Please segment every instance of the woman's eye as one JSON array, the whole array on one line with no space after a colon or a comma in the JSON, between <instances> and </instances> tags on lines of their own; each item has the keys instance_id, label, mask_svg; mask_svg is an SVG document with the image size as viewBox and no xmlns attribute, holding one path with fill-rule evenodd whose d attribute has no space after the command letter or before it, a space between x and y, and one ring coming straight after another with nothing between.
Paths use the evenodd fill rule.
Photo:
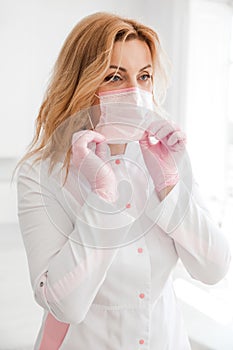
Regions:
<instances>
[{"instance_id":1,"label":"woman's eye","mask_svg":"<svg viewBox=\"0 0 233 350\"><path fill-rule=\"evenodd\" d=\"M111 76L107 76L104 80L104 81L108 82L112 82L110 81L115 82L122 80L120 76L116 75L109 75Z\"/></svg>"},{"instance_id":2,"label":"woman's eye","mask_svg":"<svg viewBox=\"0 0 233 350\"><path fill-rule=\"evenodd\" d=\"M142 74L144 75L140 76L140 79L144 81L146 81L150 79L151 79L152 76L149 74Z\"/></svg>"}]
</instances>

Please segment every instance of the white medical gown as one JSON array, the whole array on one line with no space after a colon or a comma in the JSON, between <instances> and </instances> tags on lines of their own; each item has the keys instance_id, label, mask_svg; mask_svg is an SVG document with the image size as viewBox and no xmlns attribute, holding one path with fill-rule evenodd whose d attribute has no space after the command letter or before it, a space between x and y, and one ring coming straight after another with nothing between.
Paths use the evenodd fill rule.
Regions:
<instances>
[{"instance_id":1,"label":"white medical gown","mask_svg":"<svg viewBox=\"0 0 233 350\"><path fill-rule=\"evenodd\" d=\"M190 346L172 284L172 271L180 258L188 272L193 278L208 284L214 284L224 277L228 269L230 261L230 253L227 241L219 228L215 225L203 204L196 185L190 173L183 177L163 201L159 201L143 161L138 143L134 142L127 144L125 154L109 156L109 160L119 182L119 198L115 204L109 204L92 192L84 176L71 166L67 181L63 187L64 173L62 163L58 163L51 175L48 174L49 160L44 160L30 167L32 160L28 160L21 166L18 176L18 211L20 226L27 254L31 280L36 300L44 310L43 320L34 349L47 350L59 349L66 350L189 350Z\"/></svg>"}]
</instances>

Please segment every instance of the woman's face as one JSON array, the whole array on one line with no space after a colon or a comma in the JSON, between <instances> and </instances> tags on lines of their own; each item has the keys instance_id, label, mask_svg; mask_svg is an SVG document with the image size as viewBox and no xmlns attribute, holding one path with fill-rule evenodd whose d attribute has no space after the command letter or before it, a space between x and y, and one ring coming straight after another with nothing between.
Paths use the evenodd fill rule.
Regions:
<instances>
[{"instance_id":1,"label":"woman's face","mask_svg":"<svg viewBox=\"0 0 233 350\"><path fill-rule=\"evenodd\" d=\"M144 41L137 39L133 39L123 43L119 41L114 44L110 65L103 81L96 93L97 96L101 92L116 90L135 87L151 92L153 91L152 75L153 71L152 66L152 59L149 47ZM92 122L94 126L99 122L100 110L96 109L92 113ZM94 105L99 105L99 98L95 98Z\"/></svg>"},{"instance_id":2,"label":"woman's face","mask_svg":"<svg viewBox=\"0 0 233 350\"><path fill-rule=\"evenodd\" d=\"M133 39L123 43L119 41L114 44L110 65L105 78L103 82L98 89L97 94L100 92L115 90L127 88L136 87L152 92L152 59L150 51L148 45L144 41L137 39Z\"/></svg>"}]
</instances>

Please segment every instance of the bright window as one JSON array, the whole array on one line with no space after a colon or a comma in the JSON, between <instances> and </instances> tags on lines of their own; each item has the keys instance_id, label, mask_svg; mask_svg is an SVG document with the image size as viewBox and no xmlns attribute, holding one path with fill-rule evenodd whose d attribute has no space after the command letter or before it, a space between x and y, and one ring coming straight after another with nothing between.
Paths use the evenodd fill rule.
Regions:
<instances>
[{"instance_id":1,"label":"bright window","mask_svg":"<svg viewBox=\"0 0 233 350\"><path fill-rule=\"evenodd\" d=\"M227 112L230 69L231 35L232 11L231 7L223 2L219 2L207 0L191 0L190 14L188 74L186 111L187 122L186 127L188 135L190 156L192 160L194 173L208 198L222 201L225 195L226 187L227 155L227 141L228 121L229 117Z\"/></svg>"},{"instance_id":2,"label":"bright window","mask_svg":"<svg viewBox=\"0 0 233 350\"><path fill-rule=\"evenodd\" d=\"M233 1L190 0L190 14L188 47L187 84L185 111L186 118L185 122L188 139L188 149L192 162L194 176L199 183L203 194L215 220L224 230L233 250ZM206 286L191 279L180 267L178 275L183 277L177 279L175 284L177 296L185 302L215 321L225 325L233 321L233 272L232 267L224 280L214 286ZM202 292L197 292L198 287ZM218 308L213 309L218 303ZM185 284L190 283L190 287ZM205 302L209 298L209 303Z\"/></svg>"}]
</instances>

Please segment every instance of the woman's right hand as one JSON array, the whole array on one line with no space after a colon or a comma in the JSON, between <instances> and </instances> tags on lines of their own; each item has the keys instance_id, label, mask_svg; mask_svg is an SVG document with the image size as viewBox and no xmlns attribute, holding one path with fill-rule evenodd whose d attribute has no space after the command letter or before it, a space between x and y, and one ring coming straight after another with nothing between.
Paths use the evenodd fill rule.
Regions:
<instances>
[{"instance_id":1,"label":"woman's right hand","mask_svg":"<svg viewBox=\"0 0 233 350\"><path fill-rule=\"evenodd\" d=\"M117 182L113 171L110 164L106 161L107 155L107 144L103 141L105 141L105 137L99 133L95 131L89 130L83 130L73 134L72 141L72 162L75 167L85 176L90 184L92 190L100 196L100 197L108 202L115 202L117 199ZM87 146L91 142L96 142L96 148L95 153Z\"/></svg>"}]
</instances>

